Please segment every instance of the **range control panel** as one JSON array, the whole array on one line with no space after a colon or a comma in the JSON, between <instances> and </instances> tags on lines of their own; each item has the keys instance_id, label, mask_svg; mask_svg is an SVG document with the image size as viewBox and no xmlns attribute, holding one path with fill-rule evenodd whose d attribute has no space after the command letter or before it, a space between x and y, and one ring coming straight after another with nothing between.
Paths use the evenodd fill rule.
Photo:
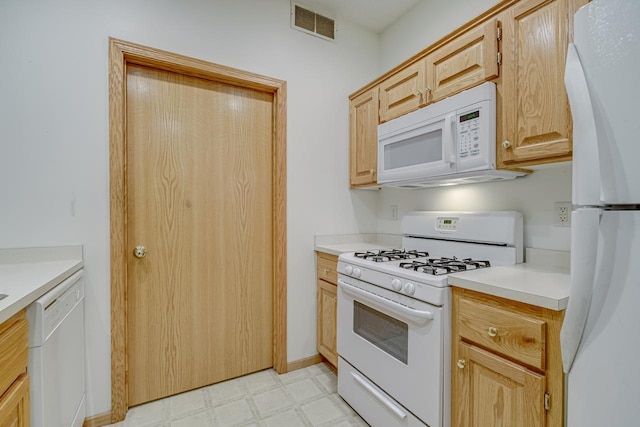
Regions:
<instances>
[{"instance_id":1,"label":"range control panel","mask_svg":"<svg viewBox=\"0 0 640 427\"><path fill-rule=\"evenodd\" d=\"M438 217L436 221L436 230L443 231L452 232L457 231L457 227L459 218L455 217Z\"/></svg>"},{"instance_id":2,"label":"range control panel","mask_svg":"<svg viewBox=\"0 0 640 427\"><path fill-rule=\"evenodd\" d=\"M459 158L462 159L479 156L481 152L480 137L480 109L459 116L458 131L458 136Z\"/></svg>"}]
</instances>

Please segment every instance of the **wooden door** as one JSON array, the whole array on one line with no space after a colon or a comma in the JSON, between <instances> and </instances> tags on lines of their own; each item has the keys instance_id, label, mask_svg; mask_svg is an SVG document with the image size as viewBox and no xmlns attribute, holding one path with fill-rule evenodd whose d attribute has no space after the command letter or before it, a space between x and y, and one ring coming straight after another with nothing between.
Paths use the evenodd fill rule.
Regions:
<instances>
[{"instance_id":1,"label":"wooden door","mask_svg":"<svg viewBox=\"0 0 640 427\"><path fill-rule=\"evenodd\" d=\"M127 323L128 405L131 406L259 370L272 366L272 210L272 146L273 94L265 92L131 64L127 68L127 247ZM134 247L143 245L148 252L144 258L134 257Z\"/></svg>"},{"instance_id":2,"label":"wooden door","mask_svg":"<svg viewBox=\"0 0 640 427\"><path fill-rule=\"evenodd\" d=\"M454 368L453 382L458 382L454 388L459 393L452 398L457 400L453 405L454 411L453 422L456 427L482 427L486 426L501 427L543 427L546 421L544 406L545 377L475 346L460 342L458 346L458 359Z\"/></svg>"},{"instance_id":3,"label":"wooden door","mask_svg":"<svg viewBox=\"0 0 640 427\"><path fill-rule=\"evenodd\" d=\"M377 137L378 119L378 96L379 93L378 86L359 95L351 100L350 106L350 187L376 184L377 180L377 157L378 141Z\"/></svg>"},{"instance_id":4,"label":"wooden door","mask_svg":"<svg viewBox=\"0 0 640 427\"><path fill-rule=\"evenodd\" d=\"M407 66L386 79L380 85L380 122L385 122L415 110L427 103L427 94L425 90L427 88L426 73L426 64L425 60L420 60Z\"/></svg>"},{"instance_id":5,"label":"wooden door","mask_svg":"<svg viewBox=\"0 0 640 427\"><path fill-rule=\"evenodd\" d=\"M486 23L479 25L464 33L427 55L426 59L427 65L426 73L428 84L428 102L434 102L489 80L498 76L498 21L494 19Z\"/></svg>"}]
</instances>

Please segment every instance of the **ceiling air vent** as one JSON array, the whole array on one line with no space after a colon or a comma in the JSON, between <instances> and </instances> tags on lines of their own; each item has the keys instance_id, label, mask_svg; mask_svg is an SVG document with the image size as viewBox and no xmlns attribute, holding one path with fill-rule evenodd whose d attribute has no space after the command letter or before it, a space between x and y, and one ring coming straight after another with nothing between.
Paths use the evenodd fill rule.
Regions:
<instances>
[{"instance_id":1,"label":"ceiling air vent","mask_svg":"<svg viewBox=\"0 0 640 427\"><path fill-rule=\"evenodd\" d=\"M292 2L291 5L291 24L292 28L296 29L327 40L335 41L335 20L319 14Z\"/></svg>"}]
</instances>

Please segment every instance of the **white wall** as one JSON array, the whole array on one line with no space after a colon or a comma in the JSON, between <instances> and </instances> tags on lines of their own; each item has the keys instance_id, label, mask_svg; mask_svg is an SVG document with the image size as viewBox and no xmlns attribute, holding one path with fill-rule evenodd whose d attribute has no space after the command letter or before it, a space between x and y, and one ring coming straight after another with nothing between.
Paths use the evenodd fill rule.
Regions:
<instances>
[{"instance_id":1,"label":"white wall","mask_svg":"<svg viewBox=\"0 0 640 427\"><path fill-rule=\"evenodd\" d=\"M498 3L500 0L423 0L411 10L387 28L381 35L381 68L385 71L394 67L440 39L455 29L469 21Z\"/></svg>"},{"instance_id":2,"label":"white wall","mask_svg":"<svg viewBox=\"0 0 640 427\"><path fill-rule=\"evenodd\" d=\"M289 0L204 1L136 0L88 1L81 0L39 1L3 0L0 4L0 51L3 57L0 78L0 247L19 247L84 244L87 279L86 320L88 367L88 416L110 410L110 340L108 146L108 72L107 51L110 36L286 80L288 95L288 361L315 355L315 279L313 245L313 234L375 232L377 221L377 193L348 191L348 94L379 75L379 37L341 21L338 43L327 42L289 28Z\"/></svg>"},{"instance_id":3,"label":"white wall","mask_svg":"<svg viewBox=\"0 0 640 427\"><path fill-rule=\"evenodd\" d=\"M562 202L571 201L571 166L569 162L535 171L529 176L507 181L416 190L402 189L381 189L378 201L378 233L400 234L400 220L402 213L413 210L454 210L471 211L494 210L514 210L522 212L524 217L524 247L570 251L570 227L554 227L553 212L554 202ZM398 210L398 220L391 220L391 205L396 205Z\"/></svg>"},{"instance_id":4,"label":"white wall","mask_svg":"<svg viewBox=\"0 0 640 427\"><path fill-rule=\"evenodd\" d=\"M542 168L530 176L512 181L419 190L382 189L378 198L378 233L400 233L400 221L391 220L391 205L398 205L398 219L403 212L411 210L519 210L524 214L525 234L525 246L545 249L570 250L570 228L553 227L553 203L557 201L571 201L571 168L570 163ZM381 34L381 65L384 70L390 69L441 38L450 32L497 4L497 0L423 0Z\"/></svg>"}]
</instances>

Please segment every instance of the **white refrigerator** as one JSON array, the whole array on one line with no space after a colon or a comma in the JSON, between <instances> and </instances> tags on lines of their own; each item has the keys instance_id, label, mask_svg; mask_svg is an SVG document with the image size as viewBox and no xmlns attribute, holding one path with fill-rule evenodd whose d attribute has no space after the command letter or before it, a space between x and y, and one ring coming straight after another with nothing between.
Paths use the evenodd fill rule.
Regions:
<instances>
[{"instance_id":1,"label":"white refrigerator","mask_svg":"<svg viewBox=\"0 0 640 427\"><path fill-rule=\"evenodd\" d=\"M575 13L574 44L569 46L565 77L573 118L573 203L571 239L571 280L570 297L561 333L562 355L566 379L566 427L640 426L640 0L594 0Z\"/></svg>"}]
</instances>

